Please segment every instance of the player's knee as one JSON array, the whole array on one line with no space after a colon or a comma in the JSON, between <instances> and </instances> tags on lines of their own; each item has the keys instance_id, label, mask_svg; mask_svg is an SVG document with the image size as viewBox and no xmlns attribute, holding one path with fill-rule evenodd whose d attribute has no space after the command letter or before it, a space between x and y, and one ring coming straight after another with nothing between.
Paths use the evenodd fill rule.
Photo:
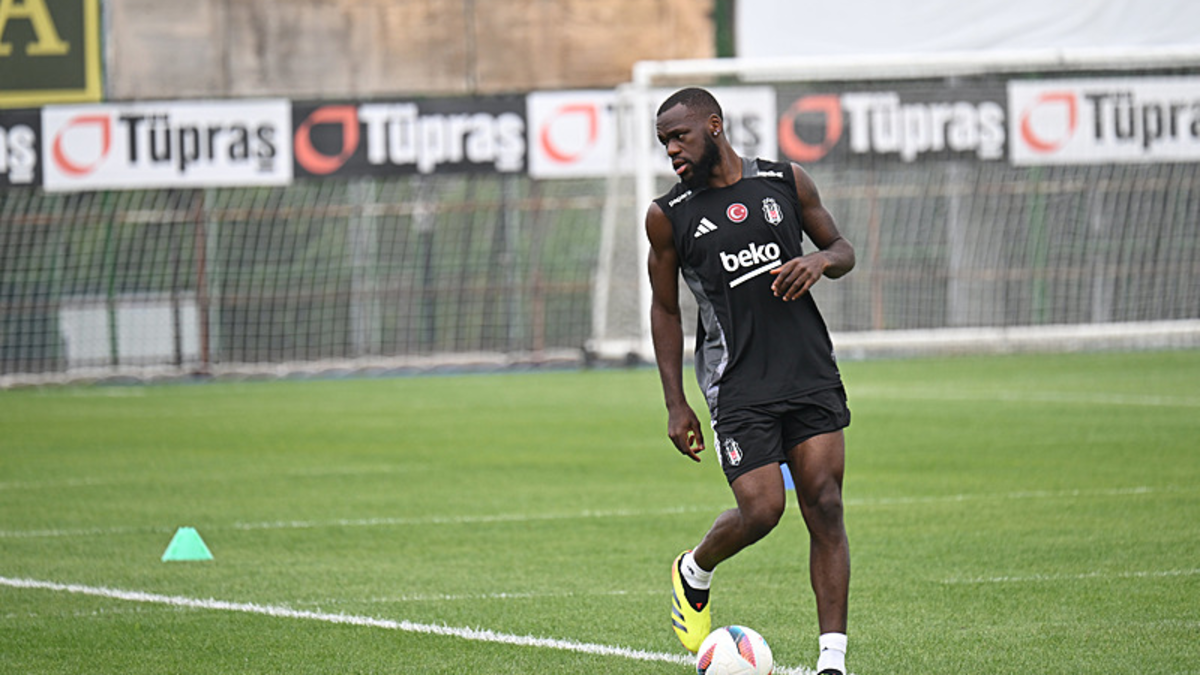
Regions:
<instances>
[{"instance_id":1,"label":"player's knee","mask_svg":"<svg viewBox=\"0 0 1200 675\"><path fill-rule=\"evenodd\" d=\"M766 536L780 521L783 511L783 505L771 502L758 504L751 508L742 509L743 528L747 538L751 542L756 541Z\"/></svg>"},{"instance_id":2,"label":"player's knee","mask_svg":"<svg viewBox=\"0 0 1200 675\"><path fill-rule=\"evenodd\" d=\"M816 494L805 499L805 515L811 529L841 529L843 521L843 503L840 489L836 486L830 486L816 492Z\"/></svg>"}]
</instances>

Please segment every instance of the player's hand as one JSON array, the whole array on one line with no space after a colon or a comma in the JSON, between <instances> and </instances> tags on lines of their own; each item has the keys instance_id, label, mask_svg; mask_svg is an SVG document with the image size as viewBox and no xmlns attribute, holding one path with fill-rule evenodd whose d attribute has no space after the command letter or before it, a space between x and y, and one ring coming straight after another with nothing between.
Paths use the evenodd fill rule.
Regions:
<instances>
[{"instance_id":1,"label":"player's hand","mask_svg":"<svg viewBox=\"0 0 1200 675\"><path fill-rule=\"evenodd\" d=\"M820 279L828 265L826 258L819 251L807 255L791 259L779 267L770 271L775 277L771 289L774 295L786 301L794 300L804 294Z\"/></svg>"},{"instance_id":2,"label":"player's hand","mask_svg":"<svg viewBox=\"0 0 1200 675\"><path fill-rule=\"evenodd\" d=\"M670 412L668 423L668 435L678 450L696 462L700 462L701 458L697 455L704 450L704 438L700 424L692 409L687 405L677 410Z\"/></svg>"}]
</instances>

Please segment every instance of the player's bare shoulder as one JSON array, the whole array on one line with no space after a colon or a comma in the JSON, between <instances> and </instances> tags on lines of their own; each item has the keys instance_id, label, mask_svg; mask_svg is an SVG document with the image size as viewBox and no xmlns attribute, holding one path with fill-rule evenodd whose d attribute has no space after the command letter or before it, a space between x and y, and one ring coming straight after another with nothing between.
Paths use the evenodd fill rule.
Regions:
<instances>
[{"instance_id":1,"label":"player's bare shoulder","mask_svg":"<svg viewBox=\"0 0 1200 675\"><path fill-rule=\"evenodd\" d=\"M821 199L819 191L815 181L809 173L799 164L792 162L790 164L793 174L793 180L800 203L806 207L821 205Z\"/></svg>"},{"instance_id":2,"label":"player's bare shoulder","mask_svg":"<svg viewBox=\"0 0 1200 675\"><path fill-rule=\"evenodd\" d=\"M646 213L644 227L652 248L656 250L673 249L674 245L671 221L657 202L652 202L648 208Z\"/></svg>"}]
</instances>

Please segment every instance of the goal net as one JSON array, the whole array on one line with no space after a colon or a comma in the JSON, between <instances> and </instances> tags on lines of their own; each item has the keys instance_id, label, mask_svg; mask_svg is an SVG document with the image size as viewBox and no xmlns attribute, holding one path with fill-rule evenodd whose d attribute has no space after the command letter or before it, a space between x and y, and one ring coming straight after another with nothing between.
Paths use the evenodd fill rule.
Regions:
<instances>
[{"instance_id":1,"label":"goal net","mask_svg":"<svg viewBox=\"0 0 1200 675\"><path fill-rule=\"evenodd\" d=\"M841 355L1179 347L1200 346L1200 49L1120 51L1092 50L823 59L644 62L635 67L634 81L621 90L619 157L608 176L589 350L605 358L652 359L648 325L649 292L643 222L646 207L676 180L653 136L654 110L671 91L690 84L711 88L723 105L730 139L741 154L797 161L814 177L825 203L858 253L856 270L842 279L813 288Z\"/></svg>"}]
</instances>

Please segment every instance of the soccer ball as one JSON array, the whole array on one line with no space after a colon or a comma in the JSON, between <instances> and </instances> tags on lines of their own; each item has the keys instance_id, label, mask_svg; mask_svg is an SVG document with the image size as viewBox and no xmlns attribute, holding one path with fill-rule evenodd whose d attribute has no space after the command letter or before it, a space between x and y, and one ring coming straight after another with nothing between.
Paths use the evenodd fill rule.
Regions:
<instances>
[{"instance_id":1,"label":"soccer ball","mask_svg":"<svg viewBox=\"0 0 1200 675\"><path fill-rule=\"evenodd\" d=\"M697 675L770 675L773 671L773 658L771 650L761 635L750 628L735 625L714 629L702 643L697 653Z\"/></svg>"}]
</instances>

